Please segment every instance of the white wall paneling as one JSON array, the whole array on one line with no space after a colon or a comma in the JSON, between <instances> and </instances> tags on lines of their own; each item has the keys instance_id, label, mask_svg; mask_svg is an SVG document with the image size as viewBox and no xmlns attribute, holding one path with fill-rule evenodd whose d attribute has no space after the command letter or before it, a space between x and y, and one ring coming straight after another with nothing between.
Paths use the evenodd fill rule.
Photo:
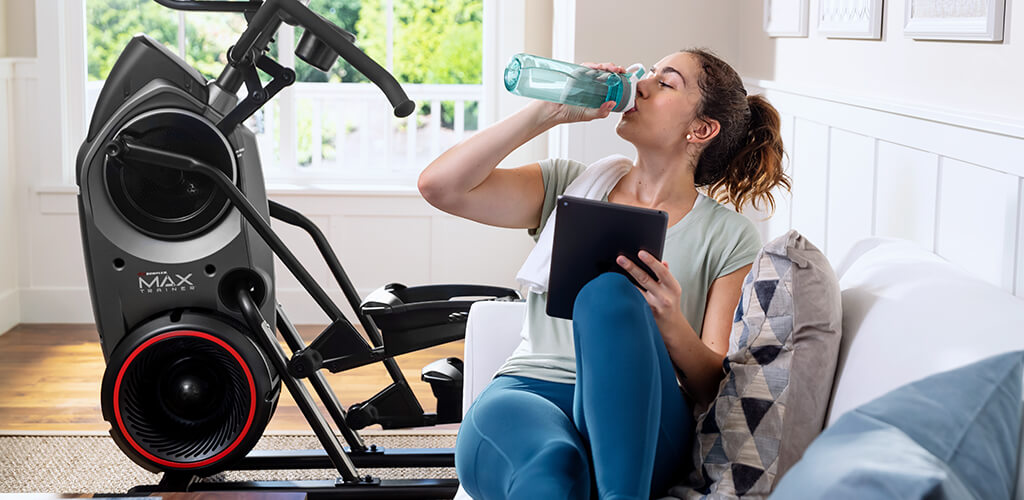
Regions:
<instances>
[{"instance_id":1,"label":"white wall paneling","mask_svg":"<svg viewBox=\"0 0 1024 500\"><path fill-rule=\"evenodd\" d=\"M270 198L304 213L318 225L330 242L358 293L363 298L377 288L391 282L399 282L411 286L438 283L475 283L519 288L513 277L534 243L525 230L496 228L457 218L434 209L418 196L409 193L377 194L322 192L315 194L271 191ZM74 189L60 188L34 193L32 223L49 230L31 232L29 259L30 283L22 292L22 322L92 322L92 312L87 288L79 233L76 196ZM336 301L352 322L357 321L352 310L312 241L304 231L277 222L273 227L315 278ZM328 319L279 260L275 265L278 298L292 321L301 324L324 324Z\"/></svg>"},{"instance_id":2,"label":"white wall paneling","mask_svg":"<svg viewBox=\"0 0 1024 500\"><path fill-rule=\"evenodd\" d=\"M1017 251L1015 265L1015 272L1016 280L1015 291L1017 296L1024 296L1024 227L1024 197L1024 178L1019 180L1018 191L1018 218L1019 222L1017 234L1018 234Z\"/></svg>"},{"instance_id":3,"label":"white wall paneling","mask_svg":"<svg viewBox=\"0 0 1024 500\"><path fill-rule=\"evenodd\" d=\"M761 206L759 211L755 212L751 209L755 215L751 218L756 221L761 232L762 241L767 242L787 232L791 228L792 204L793 200L792 193L781 187L772 191L775 203L775 212L769 216L771 206ZM785 146L794 144L793 139L794 119L791 115L780 113L782 139ZM792 148L787 148L786 153L783 158L783 171L792 178L793 173Z\"/></svg>"},{"instance_id":4,"label":"white wall paneling","mask_svg":"<svg viewBox=\"0 0 1024 500\"><path fill-rule=\"evenodd\" d=\"M37 166L38 148L28 140L39 118L33 114L32 103L36 94L39 80L35 60L27 58L0 59L0 85L3 89L0 104L5 110L0 116L0 142L3 146L0 150L0 242L0 300L0 334L23 319L24 295L22 291L27 280L26 259L29 243L24 236L25 230L32 225L25 215L30 213L27 194L30 178L37 173L30 168L22 169L22 165Z\"/></svg>"},{"instance_id":5,"label":"white wall paneling","mask_svg":"<svg viewBox=\"0 0 1024 500\"><path fill-rule=\"evenodd\" d=\"M974 274L997 286L1013 292L1018 220L1019 178L1008 174L948 158L942 158L940 164L937 220L936 253L959 265Z\"/></svg>"},{"instance_id":6,"label":"white wall paneling","mask_svg":"<svg viewBox=\"0 0 1024 500\"><path fill-rule=\"evenodd\" d=\"M829 181L826 256L833 262L838 262L858 240L872 235L872 223L875 156L875 139L839 129L833 129L830 135L829 158Z\"/></svg>"},{"instance_id":7,"label":"white wall paneling","mask_svg":"<svg viewBox=\"0 0 1024 500\"><path fill-rule=\"evenodd\" d=\"M934 245L938 166L939 157L934 154L879 140L878 149L875 213L875 235L913 240L925 248L932 249Z\"/></svg>"},{"instance_id":8,"label":"white wall paneling","mask_svg":"<svg viewBox=\"0 0 1024 500\"><path fill-rule=\"evenodd\" d=\"M324 260L321 258L314 242L302 229L276 221L272 220L272 227L283 240L289 243L289 248L302 263L316 281L326 288L337 288L333 284L333 279ZM301 288L298 280L293 277L291 273L279 260L275 258L275 268L276 289L281 290L297 290ZM330 240L330 217L323 215L306 214L324 233L326 237Z\"/></svg>"},{"instance_id":9,"label":"white wall paneling","mask_svg":"<svg viewBox=\"0 0 1024 500\"><path fill-rule=\"evenodd\" d=\"M17 243L18 225L15 217L17 204L16 176L11 148L13 144L10 139L13 123L11 110L14 65L9 59L0 59L0 335L19 322L20 312L17 271L18 267L18 248Z\"/></svg>"},{"instance_id":10,"label":"white wall paneling","mask_svg":"<svg viewBox=\"0 0 1024 500\"><path fill-rule=\"evenodd\" d=\"M792 191L793 196L791 224L820 249L827 252L828 170L829 150L829 126L798 117L795 120L792 146L794 171Z\"/></svg>"},{"instance_id":11,"label":"white wall paneling","mask_svg":"<svg viewBox=\"0 0 1024 500\"><path fill-rule=\"evenodd\" d=\"M1024 294L1024 202L1022 198L1024 169L1024 127L980 116L949 113L931 108L919 108L857 98L846 99L830 91L815 92L771 82L745 80L750 92L764 94L782 114L784 142L792 160L793 194L789 226L799 231L824 251L834 265L840 263L854 241L872 235L902 238L917 242L978 277L1021 298ZM784 218L762 223L762 234L779 235L786 229ZM792 119L792 134L785 129Z\"/></svg>"}]
</instances>

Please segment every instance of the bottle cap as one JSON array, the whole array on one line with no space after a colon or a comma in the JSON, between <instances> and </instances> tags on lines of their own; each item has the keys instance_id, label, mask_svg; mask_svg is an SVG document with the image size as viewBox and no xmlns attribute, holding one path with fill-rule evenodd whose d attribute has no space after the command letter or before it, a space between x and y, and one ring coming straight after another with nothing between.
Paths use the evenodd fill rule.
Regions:
<instances>
[{"instance_id":1,"label":"bottle cap","mask_svg":"<svg viewBox=\"0 0 1024 500\"><path fill-rule=\"evenodd\" d=\"M627 68L625 76L623 101L614 107L612 111L623 112L633 108L635 103L636 87L637 82L642 78L645 73L644 65L640 63L635 63Z\"/></svg>"}]
</instances>

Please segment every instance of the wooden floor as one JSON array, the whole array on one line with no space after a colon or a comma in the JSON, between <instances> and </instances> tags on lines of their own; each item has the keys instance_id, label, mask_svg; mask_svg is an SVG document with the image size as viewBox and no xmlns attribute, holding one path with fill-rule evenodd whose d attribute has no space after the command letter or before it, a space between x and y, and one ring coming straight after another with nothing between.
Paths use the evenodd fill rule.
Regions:
<instances>
[{"instance_id":1,"label":"wooden floor","mask_svg":"<svg viewBox=\"0 0 1024 500\"><path fill-rule=\"evenodd\" d=\"M110 425L103 420L100 407L100 387L105 366L96 328L91 325L68 325L35 324L18 326L0 336L0 431L19 430L46 431L107 431ZM336 374L325 373L340 402L346 407L364 401L389 385L391 381L382 362ZM457 341L395 358L426 412L436 412L436 402L428 384L420 380L421 369L432 361L447 357L463 358L463 341ZM309 427L286 389L282 386L282 395L275 414L267 429L271 431L309 431ZM299 326L299 331L307 343L318 335L322 327ZM454 429L457 424L427 428L428 429ZM316 395L307 384L310 393Z\"/></svg>"}]
</instances>

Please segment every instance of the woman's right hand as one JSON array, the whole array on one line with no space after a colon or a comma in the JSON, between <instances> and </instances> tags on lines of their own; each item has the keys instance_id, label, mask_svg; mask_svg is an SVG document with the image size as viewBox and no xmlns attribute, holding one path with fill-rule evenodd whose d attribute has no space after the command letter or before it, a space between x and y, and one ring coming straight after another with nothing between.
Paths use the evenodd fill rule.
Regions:
<instances>
[{"instance_id":1,"label":"woman's right hand","mask_svg":"<svg viewBox=\"0 0 1024 500\"><path fill-rule=\"evenodd\" d=\"M536 101L538 106L542 106L547 114L552 117L558 123L567 123L584 122L607 117L616 104L614 100L606 102L599 108L591 108L544 101ZM611 63L603 63L599 64L589 63L581 63L581 65L592 69L606 71L616 73L625 73L625 68Z\"/></svg>"}]
</instances>

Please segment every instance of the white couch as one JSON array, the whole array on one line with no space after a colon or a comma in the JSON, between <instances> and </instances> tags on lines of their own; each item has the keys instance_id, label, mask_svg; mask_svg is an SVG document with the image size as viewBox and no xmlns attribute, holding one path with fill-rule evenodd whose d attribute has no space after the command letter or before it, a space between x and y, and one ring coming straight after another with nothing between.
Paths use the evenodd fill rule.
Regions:
<instances>
[{"instance_id":1,"label":"white couch","mask_svg":"<svg viewBox=\"0 0 1024 500\"><path fill-rule=\"evenodd\" d=\"M832 424L844 413L906 383L967 364L998 353L1024 349L1024 301L999 288L971 276L953 264L909 241L887 238L870 238L858 242L841 262L832 264L840 283L843 306L843 338L826 427ZM518 344L525 308L522 302L479 302L471 308L466 333L463 407L465 411L490 380L494 373ZM1018 473L1015 499L1024 500L1021 482L1024 474ZM460 489L458 498L470 498ZM1024 465L1024 460L1018 459L1018 468Z\"/></svg>"}]
</instances>

